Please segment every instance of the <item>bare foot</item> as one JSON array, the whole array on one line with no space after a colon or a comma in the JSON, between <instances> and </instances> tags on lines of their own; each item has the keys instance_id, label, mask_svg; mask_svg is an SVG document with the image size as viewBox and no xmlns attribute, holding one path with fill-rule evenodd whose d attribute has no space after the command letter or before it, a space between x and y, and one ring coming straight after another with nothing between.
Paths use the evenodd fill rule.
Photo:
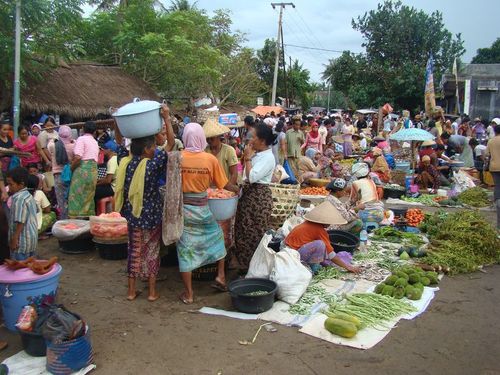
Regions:
<instances>
[{"instance_id":1,"label":"bare foot","mask_svg":"<svg viewBox=\"0 0 500 375\"><path fill-rule=\"evenodd\" d=\"M127 297L128 302L129 301L132 301L136 299L142 292L140 291L134 291L133 293L129 293Z\"/></svg>"},{"instance_id":2,"label":"bare foot","mask_svg":"<svg viewBox=\"0 0 500 375\"><path fill-rule=\"evenodd\" d=\"M184 292L179 295L179 299L185 304L188 305L193 303L193 297L189 298L186 292Z\"/></svg>"},{"instance_id":3,"label":"bare foot","mask_svg":"<svg viewBox=\"0 0 500 375\"><path fill-rule=\"evenodd\" d=\"M154 294L156 295L150 295L148 296L148 300L149 302L153 302L159 299L160 297L160 295L158 294Z\"/></svg>"}]
</instances>

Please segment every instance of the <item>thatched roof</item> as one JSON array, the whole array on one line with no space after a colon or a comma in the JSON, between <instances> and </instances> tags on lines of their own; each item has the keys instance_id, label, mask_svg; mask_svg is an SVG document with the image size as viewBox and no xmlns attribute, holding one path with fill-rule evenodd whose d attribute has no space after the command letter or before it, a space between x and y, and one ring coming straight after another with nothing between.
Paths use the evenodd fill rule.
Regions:
<instances>
[{"instance_id":1,"label":"thatched roof","mask_svg":"<svg viewBox=\"0 0 500 375\"><path fill-rule=\"evenodd\" d=\"M77 118L91 118L99 114L107 114L110 107L117 108L131 101L135 97L152 100L160 100L156 92L143 81L126 73L119 66L114 66L90 63L75 63L60 67L47 71L39 81L28 83L27 87L22 90L21 103L22 109L33 112L67 115Z\"/></svg>"}]
</instances>

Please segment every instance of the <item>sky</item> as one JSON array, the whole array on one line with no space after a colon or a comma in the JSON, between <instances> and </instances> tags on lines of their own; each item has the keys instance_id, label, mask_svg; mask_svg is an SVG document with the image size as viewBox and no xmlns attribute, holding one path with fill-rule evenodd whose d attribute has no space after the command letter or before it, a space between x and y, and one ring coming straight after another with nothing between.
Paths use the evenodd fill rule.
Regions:
<instances>
[{"instance_id":1,"label":"sky","mask_svg":"<svg viewBox=\"0 0 500 375\"><path fill-rule=\"evenodd\" d=\"M284 39L286 60L297 59L309 70L313 81L319 82L328 60L339 56L342 51L363 52L361 34L352 28L351 20L378 6L379 0L294 0L295 8L286 7L283 16ZM445 27L454 34L461 33L466 52L462 57L463 62L469 62L475 55L478 48L489 47L500 35L498 24L498 14L500 14L500 1L496 0L403 0L403 3L430 13L436 10L442 11ZM198 0L197 7L206 10L210 16L215 9L228 9L232 13L233 29L245 33L247 40L246 45L254 49L262 48L266 38L276 38L278 29L278 9L272 10L271 1L259 0ZM331 50L340 52L309 50L293 46L304 46ZM166 6L170 5L170 0L161 0Z\"/></svg>"}]
</instances>

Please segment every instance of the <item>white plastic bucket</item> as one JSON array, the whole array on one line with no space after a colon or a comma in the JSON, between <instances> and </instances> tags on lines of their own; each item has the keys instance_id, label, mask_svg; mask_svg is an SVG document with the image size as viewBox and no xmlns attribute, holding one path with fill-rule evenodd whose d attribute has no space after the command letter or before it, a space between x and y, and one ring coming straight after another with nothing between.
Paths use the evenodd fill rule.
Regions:
<instances>
[{"instance_id":1,"label":"white plastic bucket","mask_svg":"<svg viewBox=\"0 0 500 375\"><path fill-rule=\"evenodd\" d=\"M125 137L133 139L154 135L161 131L163 123L160 113L161 104L155 101L146 100L142 101L138 98L134 98L133 102L124 105L111 114L115 119L121 134Z\"/></svg>"},{"instance_id":2,"label":"white plastic bucket","mask_svg":"<svg viewBox=\"0 0 500 375\"><path fill-rule=\"evenodd\" d=\"M209 208L217 221L227 220L235 216L237 208L238 202L238 195L230 198L208 198L208 204Z\"/></svg>"}]
</instances>

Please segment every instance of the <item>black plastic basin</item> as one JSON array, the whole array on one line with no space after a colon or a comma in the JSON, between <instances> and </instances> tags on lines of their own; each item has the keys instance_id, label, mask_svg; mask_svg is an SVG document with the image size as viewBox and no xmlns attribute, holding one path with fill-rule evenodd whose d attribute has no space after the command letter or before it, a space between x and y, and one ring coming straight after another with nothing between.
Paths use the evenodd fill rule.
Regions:
<instances>
[{"instance_id":1,"label":"black plastic basin","mask_svg":"<svg viewBox=\"0 0 500 375\"><path fill-rule=\"evenodd\" d=\"M267 279L255 278L233 280L235 281L229 283L228 288L232 301L233 306L240 312L255 314L264 312L272 308L274 302L277 289L277 284L273 281ZM253 296L248 294L253 292L257 292L262 291L268 292L266 294Z\"/></svg>"},{"instance_id":2,"label":"black plastic basin","mask_svg":"<svg viewBox=\"0 0 500 375\"><path fill-rule=\"evenodd\" d=\"M330 241L336 253L343 251L353 254L355 250L359 247L360 241L358 237L350 233L345 231L335 230L328 231Z\"/></svg>"}]
</instances>

